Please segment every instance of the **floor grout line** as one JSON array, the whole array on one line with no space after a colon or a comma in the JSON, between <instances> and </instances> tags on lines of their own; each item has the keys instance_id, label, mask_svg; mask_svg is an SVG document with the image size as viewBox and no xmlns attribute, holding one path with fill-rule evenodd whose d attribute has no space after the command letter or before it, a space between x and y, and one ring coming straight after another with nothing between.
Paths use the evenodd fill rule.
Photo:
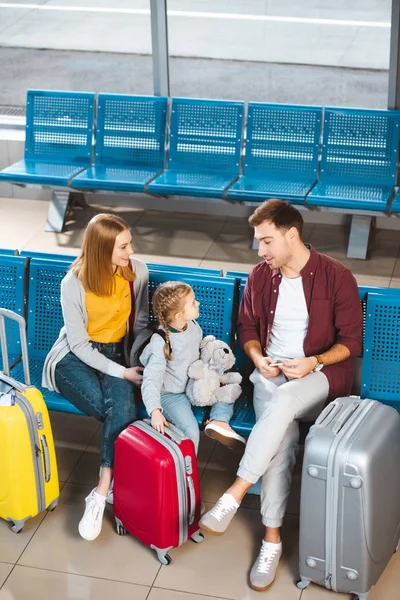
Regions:
<instances>
[{"instance_id":1,"label":"floor grout line","mask_svg":"<svg viewBox=\"0 0 400 600\"><path fill-rule=\"evenodd\" d=\"M16 564L13 566L16 566L30 569L34 569L40 571L45 571L51 573L57 573L67 575L72 575L78 577L83 577L96 580L107 581L129 585L136 586L144 587L148 588L150 585L118 580L120 579L114 579L103 577L95 576L87 574L68 572L70 571L64 571L57 569L53 569L24 564Z\"/></svg>"}]
</instances>

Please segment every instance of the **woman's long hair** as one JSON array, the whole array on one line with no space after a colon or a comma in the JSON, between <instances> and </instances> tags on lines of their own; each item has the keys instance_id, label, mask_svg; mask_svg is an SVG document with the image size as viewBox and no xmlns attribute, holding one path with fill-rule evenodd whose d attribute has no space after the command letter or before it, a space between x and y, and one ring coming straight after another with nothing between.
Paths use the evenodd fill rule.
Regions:
<instances>
[{"instance_id":1,"label":"woman's long hair","mask_svg":"<svg viewBox=\"0 0 400 600\"><path fill-rule=\"evenodd\" d=\"M112 264L112 256L116 238L122 232L130 229L128 224L119 216L103 213L97 215L91 219L85 231L81 252L79 257L75 260L71 266L71 270L81 282L85 290L89 291L99 296L108 297L112 295L114 291L114 272ZM127 281L134 281L136 277L129 265L125 267L118 267L120 273Z\"/></svg>"}]
</instances>

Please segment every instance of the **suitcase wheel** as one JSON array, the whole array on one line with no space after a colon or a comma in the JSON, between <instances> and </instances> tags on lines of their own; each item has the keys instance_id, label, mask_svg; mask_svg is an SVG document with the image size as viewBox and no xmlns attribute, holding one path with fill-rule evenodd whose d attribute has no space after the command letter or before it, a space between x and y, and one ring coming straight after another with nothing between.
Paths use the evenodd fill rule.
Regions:
<instances>
[{"instance_id":1,"label":"suitcase wheel","mask_svg":"<svg viewBox=\"0 0 400 600\"><path fill-rule=\"evenodd\" d=\"M116 518L116 531L118 535L122 536L127 535L128 531L124 528L120 520Z\"/></svg>"},{"instance_id":2,"label":"suitcase wheel","mask_svg":"<svg viewBox=\"0 0 400 600\"><path fill-rule=\"evenodd\" d=\"M11 531L15 533L20 533L18 532L22 531L24 523L16 523L11 526Z\"/></svg>"},{"instance_id":3,"label":"suitcase wheel","mask_svg":"<svg viewBox=\"0 0 400 600\"><path fill-rule=\"evenodd\" d=\"M127 533L128 533L126 529L120 525L117 525L117 534L121 536L127 535Z\"/></svg>"},{"instance_id":4,"label":"suitcase wheel","mask_svg":"<svg viewBox=\"0 0 400 600\"><path fill-rule=\"evenodd\" d=\"M197 531L192 535L190 539L194 542L196 543L200 543L204 540L204 536L201 532Z\"/></svg>"},{"instance_id":5,"label":"suitcase wheel","mask_svg":"<svg viewBox=\"0 0 400 600\"><path fill-rule=\"evenodd\" d=\"M161 555L158 552L157 554L158 558L160 562L164 565L168 565L170 564L172 560L169 554Z\"/></svg>"},{"instance_id":6,"label":"suitcase wheel","mask_svg":"<svg viewBox=\"0 0 400 600\"><path fill-rule=\"evenodd\" d=\"M310 580L307 580L302 578L296 585L298 589L302 590L306 588L307 588L310 583Z\"/></svg>"}]
</instances>

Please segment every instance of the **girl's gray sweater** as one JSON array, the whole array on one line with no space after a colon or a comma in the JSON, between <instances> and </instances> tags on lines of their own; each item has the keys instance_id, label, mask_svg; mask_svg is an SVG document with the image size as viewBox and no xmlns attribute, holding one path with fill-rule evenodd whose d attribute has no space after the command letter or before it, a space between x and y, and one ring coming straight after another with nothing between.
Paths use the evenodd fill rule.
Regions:
<instances>
[{"instance_id":1,"label":"girl's gray sweater","mask_svg":"<svg viewBox=\"0 0 400 600\"><path fill-rule=\"evenodd\" d=\"M115 377L123 378L125 367L107 358L92 346L87 330L88 322L88 317L85 305L85 290L78 278L70 270L61 283L61 301L64 323L59 336L46 358L42 376L42 386L52 391L59 392L55 382L55 370L57 363L71 351L83 362L96 370ZM133 366L137 365L137 354L140 348L151 334L147 327L149 314L148 307L148 270L145 263L131 256L132 269L137 274L133 285L135 297L134 342L129 357L127 353L127 335L125 339L125 357L128 365Z\"/></svg>"},{"instance_id":2,"label":"girl's gray sweater","mask_svg":"<svg viewBox=\"0 0 400 600\"><path fill-rule=\"evenodd\" d=\"M165 341L160 335L154 334L139 359L145 368L143 376L142 393L142 398L148 414L157 409L161 409L160 395L163 391L177 394L185 392L188 379L187 371L190 365L199 358L199 346L203 336L201 328L196 321L189 321L186 331L177 333L169 333L172 352L172 360L167 360L164 353Z\"/></svg>"}]
</instances>

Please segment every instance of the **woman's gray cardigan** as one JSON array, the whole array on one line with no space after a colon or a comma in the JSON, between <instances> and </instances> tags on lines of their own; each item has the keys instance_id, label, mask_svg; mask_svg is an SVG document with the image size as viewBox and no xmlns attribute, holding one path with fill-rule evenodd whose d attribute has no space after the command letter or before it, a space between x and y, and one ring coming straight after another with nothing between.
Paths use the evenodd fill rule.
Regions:
<instances>
[{"instance_id":1,"label":"woman's gray cardigan","mask_svg":"<svg viewBox=\"0 0 400 600\"><path fill-rule=\"evenodd\" d=\"M88 320L85 304L85 290L78 278L70 271L61 282L61 303L64 321L59 337L46 357L42 377L42 386L52 391L59 392L55 382L55 370L57 363L71 351L84 363L99 371L115 377L123 378L125 367L107 358L92 346L87 330ZM132 269L137 274L133 286L135 298L134 341L129 357L127 353L127 336L125 336L125 357L128 365L133 366L138 364L138 351L151 334L147 327L149 314L148 305L148 270L145 263L131 256Z\"/></svg>"}]
</instances>

